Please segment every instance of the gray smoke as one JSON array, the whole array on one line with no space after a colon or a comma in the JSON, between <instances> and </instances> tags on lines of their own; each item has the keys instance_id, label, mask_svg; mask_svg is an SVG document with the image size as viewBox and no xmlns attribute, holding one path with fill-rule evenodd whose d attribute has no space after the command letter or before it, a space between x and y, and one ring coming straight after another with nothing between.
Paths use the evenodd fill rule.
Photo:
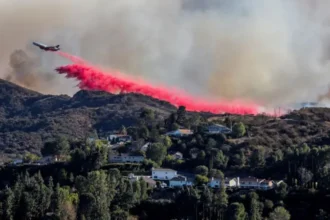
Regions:
<instances>
[{"instance_id":1,"label":"gray smoke","mask_svg":"<svg viewBox=\"0 0 330 220\"><path fill-rule=\"evenodd\" d=\"M267 106L280 105L293 102L312 101L325 92L330 81L329 60L329 22L330 14L328 10L330 3L314 0L203 0L99 0L95 1L73 0L44 1L40 0L10 1L0 0L0 26L2 47L0 51L0 76L8 75L8 58L15 49L23 49L41 58L39 69L56 74L52 70L66 61L52 53L45 53L30 45L32 41L40 41L49 44L60 44L64 51L80 56L101 66L119 69L126 73L144 77L153 83L179 87L191 93L210 98L219 98L253 100ZM43 83L55 85L53 93L65 93L72 94L75 90L73 81L64 79L59 75L54 79Z\"/></svg>"}]
</instances>

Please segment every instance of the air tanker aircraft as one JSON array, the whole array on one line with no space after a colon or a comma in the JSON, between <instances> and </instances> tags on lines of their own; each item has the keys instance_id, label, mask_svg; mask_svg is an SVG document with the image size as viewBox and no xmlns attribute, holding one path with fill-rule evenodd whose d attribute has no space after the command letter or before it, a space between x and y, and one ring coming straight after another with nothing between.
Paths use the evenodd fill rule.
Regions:
<instances>
[{"instance_id":1,"label":"air tanker aircraft","mask_svg":"<svg viewBox=\"0 0 330 220\"><path fill-rule=\"evenodd\" d=\"M41 49L47 51L56 51L60 50L60 45L52 46L48 46L44 44L36 42L33 42L33 45L37 46Z\"/></svg>"}]
</instances>

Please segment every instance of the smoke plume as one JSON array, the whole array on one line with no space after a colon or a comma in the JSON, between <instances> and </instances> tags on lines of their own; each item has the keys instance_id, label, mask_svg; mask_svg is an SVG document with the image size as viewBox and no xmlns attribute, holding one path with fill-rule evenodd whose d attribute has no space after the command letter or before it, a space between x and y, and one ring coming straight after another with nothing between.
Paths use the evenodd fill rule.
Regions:
<instances>
[{"instance_id":1,"label":"smoke plume","mask_svg":"<svg viewBox=\"0 0 330 220\"><path fill-rule=\"evenodd\" d=\"M53 82L56 77L52 74L48 74L39 68L39 63L38 59L30 57L27 53L22 50L15 50L10 56L9 64L10 68L7 72L7 75L5 75L5 79L12 82L30 89L35 89L41 92L51 93L52 89L55 90L55 85ZM48 86L53 86L51 88Z\"/></svg>"},{"instance_id":2,"label":"smoke plume","mask_svg":"<svg viewBox=\"0 0 330 220\"><path fill-rule=\"evenodd\" d=\"M287 103L316 100L319 94L325 93L330 80L329 61L330 35L329 28L330 14L328 1L314 0L235 0L165 0L100 0L96 1L70 0L46 1L38 0L12 1L0 0L0 28L1 32L0 69L0 76L7 74L9 56L15 49L23 49L41 57L40 68L47 72L64 63L64 59L58 58L51 53L45 53L30 45L33 40L52 45L60 44L62 49L99 65L142 77L154 83L159 83L183 89L190 93L210 98L239 99L260 103L267 106L282 105ZM45 84L56 84L59 93L72 94L75 90L73 80L67 81L57 76L55 81L45 81Z\"/></svg>"}]
</instances>

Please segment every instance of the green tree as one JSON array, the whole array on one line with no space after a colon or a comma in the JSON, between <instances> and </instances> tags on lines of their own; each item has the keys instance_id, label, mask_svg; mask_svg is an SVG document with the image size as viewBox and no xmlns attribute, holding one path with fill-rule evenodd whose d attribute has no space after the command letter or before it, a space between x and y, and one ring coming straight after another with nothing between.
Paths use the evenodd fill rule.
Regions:
<instances>
[{"instance_id":1,"label":"green tree","mask_svg":"<svg viewBox=\"0 0 330 220\"><path fill-rule=\"evenodd\" d=\"M141 199L141 186L139 181L134 181L133 184L134 198L134 200L137 204Z\"/></svg>"},{"instance_id":2,"label":"green tree","mask_svg":"<svg viewBox=\"0 0 330 220\"><path fill-rule=\"evenodd\" d=\"M96 198L90 193L84 193L80 195L80 199L79 203L78 212L80 216L81 219L83 215L86 220L93 220L92 212L96 209Z\"/></svg>"},{"instance_id":3,"label":"green tree","mask_svg":"<svg viewBox=\"0 0 330 220\"><path fill-rule=\"evenodd\" d=\"M283 207L276 207L274 211L270 213L269 218L269 220L290 220L290 216L291 217L289 212Z\"/></svg>"},{"instance_id":4,"label":"green tree","mask_svg":"<svg viewBox=\"0 0 330 220\"><path fill-rule=\"evenodd\" d=\"M140 182L141 194L141 200L144 200L148 198L147 189L147 183L142 179L140 179L139 184Z\"/></svg>"},{"instance_id":5,"label":"green tree","mask_svg":"<svg viewBox=\"0 0 330 220\"><path fill-rule=\"evenodd\" d=\"M25 163L29 163L37 161L39 158L37 155L31 153L27 153L27 155L26 153L23 159L23 160Z\"/></svg>"},{"instance_id":6,"label":"green tree","mask_svg":"<svg viewBox=\"0 0 330 220\"><path fill-rule=\"evenodd\" d=\"M2 208L4 215L4 219L12 220L13 219L14 211L14 203L15 199L13 191L10 188L6 188L4 192L4 199L2 204L3 208Z\"/></svg>"},{"instance_id":7,"label":"green tree","mask_svg":"<svg viewBox=\"0 0 330 220\"><path fill-rule=\"evenodd\" d=\"M213 138L209 138L206 146L206 150L211 150L211 149L216 147L217 143Z\"/></svg>"},{"instance_id":8,"label":"green tree","mask_svg":"<svg viewBox=\"0 0 330 220\"><path fill-rule=\"evenodd\" d=\"M241 122L237 123L235 123L232 129L233 135L238 138L243 137L245 135L246 131L244 124Z\"/></svg>"},{"instance_id":9,"label":"green tree","mask_svg":"<svg viewBox=\"0 0 330 220\"><path fill-rule=\"evenodd\" d=\"M209 175L207 176L216 178L218 179L222 179L220 180L224 179L224 175L222 171L220 170L215 169L212 169L209 171Z\"/></svg>"},{"instance_id":10,"label":"green tree","mask_svg":"<svg viewBox=\"0 0 330 220\"><path fill-rule=\"evenodd\" d=\"M260 207L258 198L258 194L254 192L252 192L249 194L250 200L250 210L249 212L250 220L261 220L262 218L262 210L260 210Z\"/></svg>"},{"instance_id":11,"label":"green tree","mask_svg":"<svg viewBox=\"0 0 330 220\"><path fill-rule=\"evenodd\" d=\"M208 174L208 168L206 166L202 165L198 166L195 168L195 173L200 175L207 176Z\"/></svg>"},{"instance_id":12,"label":"green tree","mask_svg":"<svg viewBox=\"0 0 330 220\"><path fill-rule=\"evenodd\" d=\"M214 203L216 207L216 215L217 219L223 219L225 210L227 209L228 203L228 196L226 192L226 188L224 184L223 183L224 178L222 178L221 181L220 190L215 192L214 195Z\"/></svg>"},{"instance_id":13,"label":"green tree","mask_svg":"<svg viewBox=\"0 0 330 220\"><path fill-rule=\"evenodd\" d=\"M233 203L232 202L228 208L227 213L227 219L230 220L245 220L246 218L246 214L245 209L243 204L236 202Z\"/></svg>"},{"instance_id":14,"label":"green tree","mask_svg":"<svg viewBox=\"0 0 330 220\"><path fill-rule=\"evenodd\" d=\"M99 170L97 171L93 171L87 174L86 182L85 185L87 185L83 188L84 190L80 193L88 193L92 194L95 198L95 208L93 211L93 219L109 219L110 214L109 211L108 207L111 201L112 196L111 193L109 183L108 175L103 170Z\"/></svg>"},{"instance_id":15,"label":"green tree","mask_svg":"<svg viewBox=\"0 0 330 220\"><path fill-rule=\"evenodd\" d=\"M266 199L264 203L265 212L268 213L273 209L274 205L274 203L270 200Z\"/></svg>"},{"instance_id":16,"label":"green tree","mask_svg":"<svg viewBox=\"0 0 330 220\"><path fill-rule=\"evenodd\" d=\"M275 188L275 192L277 196L277 197L279 200L283 200L287 195L288 192L287 187L288 187L286 183L285 182L281 182L278 186L278 187Z\"/></svg>"},{"instance_id":17,"label":"green tree","mask_svg":"<svg viewBox=\"0 0 330 220\"><path fill-rule=\"evenodd\" d=\"M186 108L183 106L179 106L178 110L177 111L177 118L176 122L181 125L184 125L186 120Z\"/></svg>"},{"instance_id":18,"label":"green tree","mask_svg":"<svg viewBox=\"0 0 330 220\"><path fill-rule=\"evenodd\" d=\"M70 145L68 141L65 137L61 136L59 137L57 137L54 141L50 141L46 142L41 150L42 155L44 156L55 155L68 154L68 153L70 149Z\"/></svg>"},{"instance_id":19,"label":"green tree","mask_svg":"<svg viewBox=\"0 0 330 220\"><path fill-rule=\"evenodd\" d=\"M146 126L142 126L141 128L140 126L139 133L139 137L143 138L143 139L147 140L149 136L149 131L147 127Z\"/></svg>"},{"instance_id":20,"label":"green tree","mask_svg":"<svg viewBox=\"0 0 330 220\"><path fill-rule=\"evenodd\" d=\"M146 156L157 163L157 164L161 165L166 156L167 152L167 148L161 143L153 143L155 144L150 144L146 152Z\"/></svg>"},{"instance_id":21,"label":"green tree","mask_svg":"<svg viewBox=\"0 0 330 220\"><path fill-rule=\"evenodd\" d=\"M168 136L163 136L162 141L163 139L163 143L166 147L167 148L171 147L172 145L172 141L170 137Z\"/></svg>"},{"instance_id":22,"label":"green tree","mask_svg":"<svg viewBox=\"0 0 330 220\"><path fill-rule=\"evenodd\" d=\"M265 164L265 148L262 146L257 146L253 151L250 160L251 167L256 168L263 167Z\"/></svg>"},{"instance_id":23,"label":"green tree","mask_svg":"<svg viewBox=\"0 0 330 220\"><path fill-rule=\"evenodd\" d=\"M197 185L200 185L208 183L209 179L205 176L196 174L198 175L195 176L195 181Z\"/></svg>"},{"instance_id":24,"label":"green tree","mask_svg":"<svg viewBox=\"0 0 330 220\"><path fill-rule=\"evenodd\" d=\"M197 157L198 160L203 161L205 159L206 155L205 151L203 150L202 150L198 152Z\"/></svg>"}]
</instances>

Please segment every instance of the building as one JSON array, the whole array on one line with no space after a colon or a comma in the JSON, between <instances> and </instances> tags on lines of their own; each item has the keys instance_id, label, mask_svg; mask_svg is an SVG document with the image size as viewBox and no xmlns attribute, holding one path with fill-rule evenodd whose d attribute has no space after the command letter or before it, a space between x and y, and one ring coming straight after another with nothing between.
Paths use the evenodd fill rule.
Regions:
<instances>
[{"instance_id":1,"label":"building","mask_svg":"<svg viewBox=\"0 0 330 220\"><path fill-rule=\"evenodd\" d=\"M58 158L54 156L47 156L43 157L37 161L35 162L38 163L39 163L43 165L45 164L49 164L52 163L57 162L57 160Z\"/></svg>"},{"instance_id":2,"label":"building","mask_svg":"<svg viewBox=\"0 0 330 220\"><path fill-rule=\"evenodd\" d=\"M209 186L212 188L220 188L221 181L219 180L221 179L215 178L212 177L209 182L208 185Z\"/></svg>"},{"instance_id":3,"label":"building","mask_svg":"<svg viewBox=\"0 0 330 220\"><path fill-rule=\"evenodd\" d=\"M172 178L169 182L169 187L175 187L190 186L192 185L192 182L187 181L187 178L184 176L179 175L177 176Z\"/></svg>"},{"instance_id":4,"label":"building","mask_svg":"<svg viewBox=\"0 0 330 220\"><path fill-rule=\"evenodd\" d=\"M263 180L262 182L261 180L259 187L260 189L267 190L272 189L274 185L273 181L269 180Z\"/></svg>"},{"instance_id":5,"label":"building","mask_svg":"<svg viewBox=\"0 0 330 220\"><path fill-rule=\"evenodd\" d=\"M189 129L177 129L177 130L166 133L166 135L174 137L179 137L192 135L193 133L193 131Z\"/></svg>"},{"instance_id":6,"label":"building","mask_svg":"<svg viewBox=\"0 0 330 220\"><path fill-rule=\"evenodd\" d=\"M239 177L235 178L226 178L224 179L225 183L225 187L238 187L239 185ZM219 188L221 185L221 180L217 178L214 178L212 177L208 185L213 188Z\"/></svg>"},{"instance_id":7,"label":"building","mask_svg":"<svg viewBox=\"0 0 330 220\"><path fill-rule=\"evenodd\" d=\"M260 187L260 183L265 180L263 179L259 179L254 177L248 176L250 177L241 178L240 183L240 187L243 188L258 188Z\"/></svg>"},{"instance_id":8,"label":"building","mask_svg":"<svg viewBox=\"0 0 330 220\"><path fill-rule=\"evenodd\" d=\"M140 163L144 161L144 157L142 156L131 156L127 154L123 154L119 155L110 155L109 160L110 163Z\"/></svg>"},{"instance_id":9,"label":"building","mask_svg":"<svg viewBox=\"0 0 330 220\"><path fill-rule=\"evenodd\" d=\"M23 159L16 159L12 161L12 164L15 165L19 164L23 164Z\"/></svg>"},{"instance_id":10,"label":"building","mask_svg":"<svg viewBox=\"0 0 330 220\"><path fill-rule=\"evenodd\" d=\"M141 151L146 152L150 144L150 142L149 142L145 144L140 148Z\"/></svg>"},{"instance_id":11,"label":"building","mask_svg":"<svg viewBox=\"0 0 330 220\"><path fill-rule=\"evenodd\" d=\"M122 142L127 143L132 141L132 137L130 135L116 134L111 134L110 136L109 134L108 141L114 143Z\"/></svg>"},{"instance_id":12,"label":"building","mask_svg":"<svg viewBox=\"0 0 330 220\"><path fill-rule=\"evenodd\" d=\"M131 172L128 176L128 179L132 182L133 182L143 179L146 183L148 188L152 188L156 187L156 181L155 181L149 176L136 176L132 173Z\"/></svg>"},{"instance_id":13,"label":"building","mask_svg":"<svg viewBox=\"0 0 330 220\"><path fill-rule=\"evenodd\" d=\"M157 180L170 180L175 177L177 176L177 171L171 169L161 168L152 168L152 179Z\"/></svg>"},{"instance_id":14,"label":"building","mask_svg":"<svg viewBox=\"0 0 330 220\"><path fill-rule=\"evenodd\" d=\"M233 131L229 128L225 126L217 124L215 124L208 126L206 129L206 133L211 134L218 134L222 133L223 134L228 134L232 132Z\"/></svg>"}]
</instances>

